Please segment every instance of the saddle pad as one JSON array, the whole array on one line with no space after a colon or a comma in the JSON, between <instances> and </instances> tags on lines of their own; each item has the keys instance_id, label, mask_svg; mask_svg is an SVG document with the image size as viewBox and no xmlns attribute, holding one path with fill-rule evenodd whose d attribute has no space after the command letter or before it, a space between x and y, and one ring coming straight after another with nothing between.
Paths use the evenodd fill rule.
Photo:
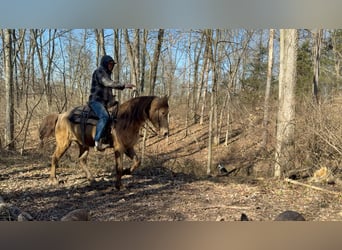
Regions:
<instances>
[{"instance_id":1,"label":"saddle pad","mask_svg":"<svg viewBox=\"0 0 342 250\"><path fill-rule=\"evenodd\" d=\"M96 125L98 120L98 118L96 115L88 105L83 106L75 107L70 113L68 118L72 123L79 124L82 122L85 122L85 124L92 125Z\"/></svg>"}]
</instances>

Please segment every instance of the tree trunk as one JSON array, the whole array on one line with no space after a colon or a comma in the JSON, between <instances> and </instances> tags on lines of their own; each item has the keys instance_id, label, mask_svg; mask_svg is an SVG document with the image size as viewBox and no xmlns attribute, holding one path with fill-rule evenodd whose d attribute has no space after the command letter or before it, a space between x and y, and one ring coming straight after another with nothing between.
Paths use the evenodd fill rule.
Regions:
<instances>
[{"instance_id":1,"label":"tree trunk","mask_svg":"<svg viewBox=\"0 0 342 250\"><path fill-rule=\"evenodd\" d=\"M274 29L270 29L269 33L268 52L268 60L267 77L265 93L264 107L263 128L262 144L262 148L266 148L268 140L268 133L269 113L269 101L271 85L272 78L273 58L273 51Z\"/></svg>"},{"instance_id":2,"label":"tree trunk","mask_svg":"<svg viewBox=\"0 0 342 250\"><path fill-rule=\"evenodd\" d=\"M146 64L147 48L148 30L144 29L143 34L143 46L142 50L141 67L141 76L140 89L140 93L143 94L145 90L145 70Z\"/></svg>"},{"instance_id":3,"label":"tree trunk","mask_svg":"<svg viewBox=\"0 0 342 250\"><path fill-rule=\"evenodd\" d=\"M316 103L319 104L319 87L318 89L319 84L320 64L321 45L322 41L323 31L324 30L320 29L316 32L314 32L314 37L313 56L313 62L314 72L312 90L312 95Z\"/></svg>"},{"instance_id":4,"label":"tree trunk","mask_svg":"<svg viewBox=\"0 0 342 250\"><path fill-rule=\"evenodd\" d=\"M204 112L206 105L206 97L208 89L208 78L210 69L209 58L209 45L208 41L206 41L206 45L204 53L204 59L202 71L202 76L201 85L203 88L201 87L201 90L198 91L202 92L203 90L202 100L202 104L200 116L200 124L202 125L204 121ZM198 97L199 99L201 95L199 93Z\"/></svg>"},{"instance_id":5,"label":"tree trunk","mask_svg":"<svg viewBox=\"0 0 342 250\"><path fill-rule=\"evenodd\" d=\"M280 177L294 165L295 153L295 140L294 136L295 124L295 95L296 73L298 38L298 32L294 29L282 29L280 32L280 58L279 81L279 102L277 123L276 146L274 177Z\"/></svg>"},{"instance_id":6,"label":"tree trunk","mask_svg":"<svg viewBox=\"0 0 342 250\"><path fill-rule=\"evenodd\" d=\"M334 59L335 63L334 67L335 71L335 76L337 84L340 84L342 78L340 73L341 67L341 63L342 55L338 48L340 45L340 32L336 31L333 31L331 36L332 38L332 44Z\"/></svg>"},{"instance_id":7,"label":"tree trunk","mask_svg":"<svg viewBox=\"0 0 342 250\"><path fill-rule=\"evenodd\" d=\"M213 44L213 34L212 30L206 30L207 41L209 50L208 51L208 57L212 70L212 89L210 97L210 102L209 119L208 140L208 153L207 160L208 158L207 165L207 173L209 176L211 172L212 162L212 150L214 135L215 135L213 130L214 128L214 115L216 103L216 97L217 83L216 68L215 70L216 65L214 61L214 53L212 48Z\"/></svg>"},{"instance_id":8,"label":"tree trunk","mask_svg":"<svg viewBox=\"0 0 342 250\"><path fill-rule=\"evenodd\" d=\"M136 74L137 71L136 68L137 67L134 52L134 50L129 38L128 29L125 29L124 32L124 36L126 49L128 58L130 65L130 69L131 83L137 86L138 81L138 77Z\"/></svg>"},{"instance_id":9,"label":"tree trunk","mask_svg":"<svg viewBox=\"0 0 342 250\"><path fill-rule=\"evenodd\" d=\"M135 84L138 89L139 89L140 85L140 29L135 29L134 35L133 54L134 66L135 64L134 70L133 68L134 72L133 73L135 74L136 82Z\"/></svg>"},{"instance_id":10,"label":"tree trunk","mask_svg":"<svg viewBox=\"0 0 342 250\"><path fill-rule=\"evenodd\" d=\"M9 150L15 150L15 145L13 140L14 138L14 106L13 83L13 73L12 50L12 34L13 30L9 29L4 29L4 54L5 76L6 102L6 108L5 131L5 144Z\"/></svg>"},{"instance_id":11,"label":"tree trunk","mask_svg":"<svg viewBox=\"0 0 342 250\"><path fill-rule=\"evenodd\" d=\"M99 60L102 56L106 55L105 44L104 34L104 30L102 29L95 29L95 34L97 46L96 55L96 65L99 65Z\"/></svg>"},{"instance_id":12,"label":"tree trunk","mask_svg":"<svg viewBox=\"0 0 342 250\"><path fill-rule=\"evenodd\" d=\"M32 30L35 43L36 49L37 54L43 82L49 111L51 111L52 99L52 90L50 81L51 75L51 70L52 62L54 57L55 45L56 29L55 29L52 36L51 35L51 31L49 31L48 52L47 70L45 70L44 63L43 46L44 48L43 40L43 36L44 30L40 30L38 33L38 30ZM39 38L39 42L38 44L38 40Z\"/></svg>"},{"instance_id":13,"label":"tree trunk","mask_svg":"<svg viewBox=\"0 0 342 250\"><path fill-rule=\"evenodd\" d=\"M189 37L188 52L187 50L188 58L188 68L189 66L188 75L189 73L188 78L187 83L188 81L187 92L187 105L185 115L185 138L188 134L189 126L189 117L191 114L192 108L190 107L190 103L191 85L191 45L191 31ZM187 70L186 63L185 61L184 72L184 84L186 80L186 76Z\"/></svg>"},{"instance_id":14,"label":"tree trunk","mask_svg":"<svg viewBox=\"0 0 342 250\"><path fill-rule=\"evenodd\" d=\"M204 34L203 33L200 39L201 40L196 43L200 43L198 50L196 45L194 52L194 59L193 86L192 100L193 112L193 120L194 124L199 122L198 116L199 118L198 112L199 100L201 96L201 92L203 88L203 84L202 86L203 81L200 82L198 81L199 77L199 63L201 58L204 41L203 36L204 38Z\"/></svg>"},{"instance_id":15,"label":"tree trunk","mask_svg":"<svg viewBox=\"0 0 342 250\"><path fill-rule=\"evenodd\" d=\"M159 29L158 34L158 39L155 45L155 48L153 56L153 60L151 64L150 79L150 95L154 95L156 79L157 75L158 65L161 48L163 41L164 33L164 29Z\"/></svg>"},{"instance_id":16,"label":"tree trunk","mask_svg":"<svg viewBox=\"0 0 342 250\"><path fill-rule=\"evenodd\" d=\"M21 83L17 93L17 100L18 106L21 101L22 101L24 92L25 88L26 90L26 85L28 84L27 79L27 74L26 76L27 70L27 66L26 61L27 63L27 58L25 58L26 50L25 43L24 43L26 32L26 30L24 29L19 29L19 39L20 41L18 50L19 54L19 71Z\"/></svg>"},{"instance_id":17,"label":"tree trunk","mask_svg":"<svg viewBox=\"0 0 342 250\"><path fill-rule=\"evenodd\" d=\"M114 68L114 73L113 77L114 81L120 82L121 61L121 55L120 36L120 31L119 29L115 29L114 32L114 59L117 64L116 65ZM118 91L117 94L117 99L120 103L121 101L121 91Z\"/></svg>"}]
</instances>

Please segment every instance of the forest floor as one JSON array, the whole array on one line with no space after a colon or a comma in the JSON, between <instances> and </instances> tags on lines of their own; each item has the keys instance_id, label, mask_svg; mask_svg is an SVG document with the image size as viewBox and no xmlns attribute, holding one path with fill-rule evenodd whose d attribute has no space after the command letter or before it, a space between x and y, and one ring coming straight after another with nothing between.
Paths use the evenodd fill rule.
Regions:
<instances>
[{"instance_id":1,"label":"forest floor","mask_svg":"<svg viewBox=\"0 0 342 250\"><path fill-rule=\"evenodd\" d=\"M208 128L197 124L190 126L186 137L184 125L176 117L170 123L170 136L165 139L152 135L148 138L142 166L132 174L123 178L124 189L117 191L114 186L115 179L110 175L114 164L111 148L102 153L90 151L88 162L91 171L96 178L96 183L89 184L77 163L77 148L74 144L62 159L57 172L59 185L49 184L49 161L54 149L54 140L49 140L42 149L38 149L38 139L32 138L30 149L25 150L22 155L16 152L0 151L0 195L6 203L11 204L30 214L36 221L57 221L70 211L77 209L89 210L90 220L97 221L238 221L243 212L253 221L272 221L281 211L292 210L300 212L308 221L342 221L342 187L339 181L333 185L323 183L310 183L309 178L297 180L309 186L298 185L282 179L271 178L269 172L272 166L271 156L258 152L261 130L261 119L253 119L243 124L236 123L231 129L228 147L222 144L213 148L213 168L210 175L206 175ZM232 172L225 176L219 175L215 167L219 162ZM135 147L139 153L141 143ZM321 190L310 187L319 187ZM127 158L124 163L129 163ZM272 150L268 153L273 154Z\"/></svg>"}]
</instances>

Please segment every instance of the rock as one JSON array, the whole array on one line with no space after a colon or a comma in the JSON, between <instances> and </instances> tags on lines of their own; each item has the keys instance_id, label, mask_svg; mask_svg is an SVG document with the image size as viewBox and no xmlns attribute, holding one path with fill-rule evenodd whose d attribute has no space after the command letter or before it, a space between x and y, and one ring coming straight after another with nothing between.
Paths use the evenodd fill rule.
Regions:
<instances>
[{"instance_id":1,"label":"rock","mask_svg":"<svg viewBox=\"0 0 342 250\"><path fill-rule=\"evenodd\" d=\"M17 220L21 222L26 221L32 221L34 220L32 216L28 213L26 212L21 212L18 216Z\"/></svg>"},{"instance_id":2,"label":"rock","mask_svg":"<svg viewBox=\"0 0 342 250\"><path fill-rule=\"evenodd\" d=\"M89 211L85 209L77 209L70 212L63 217L62 216L61 221L88 221L90 220L89 215Z\"/></svg>"},{"instance_id":3,"label":"rock","mask_svg":"<svg viewBox=\"0 0 342 250\"><path fill-rule=\"evenodd\" d=\"M17 207L7 203L0 203L0 221L15 221L17 220L19 215L21 212L21 210Z\"/></svg>"},{"instance_id":4,"label":"rock","mask_svg":"<svg viewBox=\"0 0 342 250\"><path fill-rule=\"evenodd\" d=\"M292 211L288 210L279 214L275 219L275 221L305 221L305 218L299 213L295 211Z\"/></svg>"},{"instance_id":5,"label":"rock","mask_svg":"<svg viewBox=\"0 0 342 250\"><path fill-rule=\"evenodd\" d=\"M12 220L9 210L8 205L5 203L0 203L0 221L10 221Z\"/></svg>"},{"instance_id":6,"label":"rock","mask_svg":"<svg viewBox=\"0 0 342 250\"><path fill-rule=\"evenodd\" d=\"M243 213L242 212L240 219L240 221L249 221L249 219L247 215Z\"/></svg>"}]
</instances>

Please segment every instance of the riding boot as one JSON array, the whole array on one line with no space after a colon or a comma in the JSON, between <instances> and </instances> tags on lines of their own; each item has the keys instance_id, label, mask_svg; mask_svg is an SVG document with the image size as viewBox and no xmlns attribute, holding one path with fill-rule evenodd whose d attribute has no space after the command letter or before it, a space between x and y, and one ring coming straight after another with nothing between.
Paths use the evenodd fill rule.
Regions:
<instances>
[{"instance_id":1,"label":"riding boot","mask_svg":"<svg viewBox=\"0 0 342 250\"><path fill-rule=\"evenodd\" d=\"M103 151L107 148L111 147L111 146L110 144L106 144L102 143L102 139L98 142L99 141L95 141L95 145L94 149L96 152L99 151Z\"/></svg>"}]
</instances>

